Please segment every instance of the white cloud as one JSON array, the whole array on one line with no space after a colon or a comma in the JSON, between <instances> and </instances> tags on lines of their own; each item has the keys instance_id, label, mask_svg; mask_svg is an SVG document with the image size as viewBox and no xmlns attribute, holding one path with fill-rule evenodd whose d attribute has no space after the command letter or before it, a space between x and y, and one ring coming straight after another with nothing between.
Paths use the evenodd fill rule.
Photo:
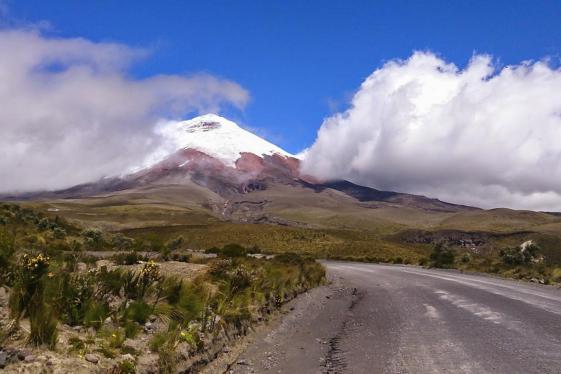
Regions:
<instances>
[{"instance_id":1,"label":"white cloud","mask_svg":"<svg viewBox=\"0 0 561 374\"><path fill-rule=\"evenodd\" d=\"M326 119L319 130L316 141L309 150L304 165L304 171L326 179L345 178L377 188L424 194L444 200L487 207L503 206L544 210L561 210L561 69L551 67L546 61L522 63L497 69L490 56L475 55L463 71L431 53L416 52L408 60L388 62L369 76L354 96L349 109Z\"/></svg>"},{"instance_id":2,"label":"white cloud","mask_svg":"<svg viewBox=\"0 0 561 374\"><path fill-rule=\"evenodd\" d=\"M160 75L137 80L128 75L128 68L139 58L145 56L147 52L119 44L94 42L79 38L72 39L47 37L37 30L23 29L5 29L0 31L0 152L0 192L25 191L39 189L55 189L95 180L104 176L117 174L140 161L155 148L159 140L152 130L158 119L179 116L192 111L218 111L222 104L244 107L249 97L247 91L235 83L208 75L181 76L175 75Z\"/></svg>"}]
</instances>

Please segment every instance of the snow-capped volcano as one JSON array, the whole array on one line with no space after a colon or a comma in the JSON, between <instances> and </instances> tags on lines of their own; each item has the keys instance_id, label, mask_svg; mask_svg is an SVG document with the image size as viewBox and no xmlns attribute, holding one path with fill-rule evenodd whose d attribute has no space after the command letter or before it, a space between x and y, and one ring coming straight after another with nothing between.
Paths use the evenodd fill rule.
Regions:
<instances>
[{"instance_id":1,"label":"snow-capped volcano","mask_svg":"<svg viewBox=\"0 0 561 374\"><path fill-rule=\"evenodd\" d=\"M242 128L234 122L215 114L206 114L189 120L176 122L166 122L158 125L156 131L163 140L163 145L150 157L145 166L154 164L164 159L169 155L181 150L190 149L198 151L222 161L227 166L233 166L243 153L251 153L261 157L265 155L271 156L276 154L287 157L295 157L277 146Z\"/></svg>"},{"instance_id":2,"label":"snow-capped volcano","mask_svg":"<svg viewBox=\"0 0 561 374\"><path fill-rule=\"evenodd\" d=\"M98 181L75 186L65 190L36 194L35 197L44 196L75 198L118 192L123 194L127 191L156 191L161 188L182 188L184 199L206 196L204 191L211 191L214 195L205 199L204 206L220 212L221 217L230 217L236 212L242 212L245 222L285 222L271 219L261 215L261 209L279 195L294 194L296 204L300 204L300 194L310 189L318 193L327 190L334 190L362 202L380 201L392 204L450 212L468 208L445 203L425 197L378 190L353 184L347 181L323 181L300 172L300 163L304 155L294 156L275 145L240 127L236 123L214 114L208 114L184 121L160 123L155 130L160 140L153 154L141 166L128 171L119 176L104 178ZM259 194L258 201L252 201L243 196L255 192ZM215 204L218 198L225 198L225 204ZM277 189L270 197L267 191Z\"/></svg>"}]
</instances>

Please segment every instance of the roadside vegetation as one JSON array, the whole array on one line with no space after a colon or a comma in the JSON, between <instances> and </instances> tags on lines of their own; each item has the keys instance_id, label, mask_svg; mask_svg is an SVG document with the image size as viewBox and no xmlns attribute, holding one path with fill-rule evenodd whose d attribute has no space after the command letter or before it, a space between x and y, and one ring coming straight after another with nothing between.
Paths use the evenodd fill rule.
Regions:
<instances>
[{"instance_id":1,"label":"roadside vegetation","mask_svg":"<svg viewBox=\"0 0 561 374\"><path fill-rule=\"evenodd\" d=\"M325 282L325 270L314 259L296 254L284 253L268 259L248 256L260 251L256 247L248 248L238 244L229 244L207 250L215 256L199 257L196 264L187 262L193 259L190 254L180 254L185 244L181 236L160 241L161 245L151 248L147 242L134 239L121 233L109 233L93 229L81 229L59 218L47 217L14 204L5 204L0 207L0 286L5 297L0 302L0 355L6 354L13 365L29 364L21 347L49 349L88 364L110 369L115 373L132 373L141 368L170 373L200 366L217 354L236 337L247 333L253 324L264 319L283 304L298 294ZM112 250L113 255L101 259L94 254ZM179 271L172 272L167 270L171 266Z\"/></svg>"}]
</instances>

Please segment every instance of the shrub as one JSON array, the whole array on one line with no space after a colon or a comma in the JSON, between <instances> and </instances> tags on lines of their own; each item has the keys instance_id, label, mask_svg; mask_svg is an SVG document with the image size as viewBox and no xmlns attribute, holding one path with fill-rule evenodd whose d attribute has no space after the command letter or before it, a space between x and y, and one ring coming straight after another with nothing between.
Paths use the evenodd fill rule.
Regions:
<instances>
[{"instance_id":1,"label":"shrub","mask_svg":"<svg viewBox=\"0 0 561 374\"><path fill-rule=\"evenodd\" d=\"M248 254L248 250L242 246L238 244L228 244L221 248L213 247L205 251L206 253L215 254L220 256L233 258L234 257L244 257Z\"/></svg>"},{"instance_id":2,"label":"shrub","mask_svg":"<svg viewBox=\"0 0 561 374\"><path fill-rule=\"evenodd\" d=\"M278 263L289 265L302 265L304 262L304 258L301 256L295 253L284 253L276 255L273 259L273 262Z\"/></svg>"},{"instance_id":3,"label":"shrub","mask_svg":"<svg viewBox=\"0 0 561 374\"><path fill-rule=\"evenodd\" d=\"M132 284L134 284L136 296L134 299L139 300L143 300L149 289L157 282L161 280L161 276L159 268L159 265L152 261L145 264L142 269L138 273L134 273Z\"/></svg>"},{"instance_id":4,"label":"shrub","mask_svg":"<svg viewBox=\"0 0 561 374\"><path fill-rule=\"evenodd\" d=\"M137 335L140 330L138 324L132 321L127 320L124 324L124 330L126 338L129 338L134 339Z\"/></svg>"},{"instance_id":5,"label":"shrub","mask_svg":"<svg viewBox=\"0 0 561 374\"><path fill-rule=\"evenodd\" d=\"M103 356L110 359L114 359L116 357L116 353L114 349L105 344L102 343L98 350Z\"/></svg>"},{"instance_id":6,"label":"shrub","mask_svg":"<svg viewBox=\"0 0 561 374\"><path fill-rule=\"evenodd\" d=\"M128 360L124 360L117 364L115 369L113 369L112 373L117 374L135 374L136 372L136 366L134 362L135 361Z\"/></svg>"},{"instance_id":7,"label":"shrub","mask_svg":"<svg viewBox=\"0 0 561 374\"><path fill-rule=\"evenodd\" d=\"M30 326L30 332L28 343L35 346L45 345L52 349L56 345L58 333L57 332L57 320L54 312L51 307L45 303L45 281L44 277L47 275L50 263L50 258L41 254L35 255L24 254L21 259L20 264L17 271L15 283L11 293L9 303L11 316L15 320L17 325L21 317L29 316Z\"/></svg>"},{"instance_id":8,"label":"shrub","mask_svg":"<svg viewBox=\"0 0 561 374\"><path fill-rule=\"evenodd\" d=\"M102 302L93 301L89 303L84 315L84 325L93 327L98 330L102 325L106 318L110 316L110 311L109 307L106 303Z\"/></svg>"},{"instance_id":9,"label":"shrub","mask_svg":"<svg viewBox=\"0 0 561 374\"><path fill-rule=\"evenodd\" d=\"M227 275L233 264L233 261L230 259L218 259L209 263L209 265L208 274L216 278L225 278Z\"/></svg>"},{"instance_id":10,"label":"shrub","mask_svg":"<svg viewBox=\"0 0 561 374\"><path fill-rule=\"evenodd\" d=\"M464 253L461 258L461 262L465 264L471 262L471 255L468 253Z\"/></svg>"},{"instance_id":11,"label":"shrub","mask_svg":"<svg viewBox=\"0 0 561 374\"><path fill-rule=\"evenodd\" d=\"M104 335L109 348L116 349L118 349L122 347L126 338L125 334L123 329L118 328L116 329L110 329L104 330L102 335Z\"/></svg>"},{"instance_id":12,"label":"shrub","mask_svg":"<svg viewBox=\"0 0 561 374\"><path fill-rule=\"evenodd\" d=\"M248 253L247 249L238 244L226 244L222 249L220 253L220 255L227 257L245 257Z\"/></svg>"},{"instance_id":13,"label":"shrub","mask_svg":"<svg viewBox=\"0 0 561 374\"><path fill-rule=\"evenodd\" d=\"M28 306L30 306L31 300L37 295L38 300L36 305L40 305L40 301L42 301L43 288L42 277L47 274L50 262L50 258L40 254L36 256L24 254L21 259L19 267L17 271L14 287L10 295L10 310L12 318L18 320L28 312Z\"/></svg>"},{"instance_id":14,"label":"shrub","mask_svg":"<svg viewBox=\"0 0 561 374\"><path fill-rule=\"evenodd\" d=\"M430 260L431 266L439 268L447 268L451 267L454 263L455 258L455 254L453 250L447 247L442 243L437 243L433 248L433 250L430 256Z\"/></svg>"},{"instance_id":15,"label":"shrub","mask_svg":"<svg viewBox=\"0 0 561 374\"><path fill-rule=\"evenodd\" d=\"M100 230L93 229L87 229L81 232L83 237L85 245L90 249L97 250L102 249L105 245L105 240Z\"/></svg>"},{"instance_id":16,"label":"shrub","mask_svg":"<svg viewBox=\"0 0 561 374\"><path fill-rule=\"evenodd\" d=\"M66 236L66 230L60 227L54 227L52 231L53 231L53 234L56 239L64 239Z\"/></svg>"},{"instance_id":17,"label":"shrub","mask_svg":"<svg viewBox=\"0 0 561 374\"><path fill-rule=\"evenodd\" d=\"M75 336L71 336L68 340L68 342L71 351L82 351L84 350L86 346L84 342L79 337Z\"/></svg>"},{"instance_id":18,"label":"shrub","mask_svg":"<svg viewBox=\"0 0 561 374\"><path fill-rule=\"evenodd\" d=\"M191 258L192 257L188 254L181 254L175 253L171 255L171 259L175 261L182 262L190 262Z\"/></svg>"},{"instance_id":19,"label":"shrub","mask_svg":"<svg viewBox=\"0 0 561 374\"><path fill-rule=\"evenodd\" d=\"M135 252L131 251L131 252L115 254L112 258L113 261L118 265L133 265L137 264L141 261L147 261L148 259Z\"/></svg>"},{"instance_id":20,"label":"shrub","mask_svg":"<svg viewBox=\"0 0 561 374\"><path fill-rule=\"evenodd\" d=\"M134 239L131 238L126 236L121 233L118 233L112 237L111 241L111 245L116 249L120 251L126 250L130 250L134 245L135 243Z\"/></svg>"},{"instance_id":21,"label":"shrub","mask_svg":"<svg viewBox=\"0 0 561 374\"><path fill-rule=\"evenodd\" d=\"M158 352L165 343L167 342L169 333L165 332L160 332L156 334L155 334L152 339L151 339L149 344L150 350L154 352Z\"/></svg>"},{"instance_id":22,"label":"shrub","mask_svg":"<svg viewBox=\"0 0 561 374\"><path fill-rule=\"evenodd\" d=\"M198 329L195 324L186 330L182 330L179 334L179 338L178 336L179 341L188 343L192 348L199 350L203 348L204 344L199 335Z\"/></svg>"},{"instance_id":23,"label":"shrub","mask_svg":"<svg viewBox=\"0 0 561 374\"><path fill-rule=\"evenodd\" d=\"M116 296L120 295L121 291L126 284L125 277L131 277L134 275L130 272L124 272L120 270L116 270L108 271L106 267L102 267L96 275L97 287L101 294L110 294Z\"/></svg>"},{"instance_id":24,"label":"shrub","mask_svg":"<svg viewBox=\"0 0 561 374\"><path fill-rule=\"evenodd\" d=\"M212 247L207 249L206 248L205 253L210 254L219 254L221 250L221 249L217 247Z\"/></svg>"},{"instance_id":25,"label":"shrub","mask_svg":"<svg viewBox=\"0 0 561 374\"><path fill-rule=\"evenodd\" d=\"M167 242L165 245L168 250L173 251L178 249L183 245L184 241L184 240L183 236L179 236Z\"/></svg>"},{"instance_id":26,"label":"shrub","mask_svg":"<svg viewBox=\"0 0 561 374\"><path fill-rule=\"evenodd\" d=\"M48 218L41 218L36 225L38 230L43 231L48 229L51 228L51 224Z\"/></svg>"},{"instance_id":27,"label":"shrub","mask_svg":"<svg viewBox=\"0 0 561 374\"><path fill-rule=\"evenodd\" d=\"M249 287L254 279L253 274L248 268L242 265L235 268L234 270L230 272L228 281L230 285L230 291L233 295Z\"/></svg>"},{"instance_id":28,"label":"shrub","mask_svg":"<svg viewBox=\"0 0 561 374\"><path fill-rule=\"evenodd\" d=\"M15 235L11 234L6 230L2 229L0 232L0 285L5 283L10 284L12 281L13 276L12 269L15 250Z\"/></svg>"},{"instance_id":29,"label":"shrub","mask_svg":"<svg viewBox=\"0 0 561 374\"><path fill-rule=\"evenodd\" d=\"M131 303L127 309L126 308L125 315L126 319L142 324L146 323L149 317L152 313L153 308L149 305L142 301L135 301Z\"/></svg>"},{"instance_id":30,"label":"shrub","mask_svg":"<svg viewBox=\"0 0 561 374\"><path fill-rule=\"evenodd\" d=\"M538 254L541 250L541 248L531 241L528 241L517 247L513 248L507 248L500 251L500 255L504 263L508 265L527 265L535 262L539 262L539 256Z\"/></svg>"},{"instance_id":31,"label":"shrub","mask_svg":"<svg viewBox=\"0 0 561 374\"><path fill-rule=\"evenodd\" d=\"M144 264L144 265L140 271L134 271L120 272L116 271L110 272L106 272L103 275L105 287L111 288L113 293L118 294L122 289L125 297L128 299L142 301L153 285L162 280L159 268L159 265L152 261Z\"/></svg>"},{"instance_id":32,"label":"shrub","mask_svg":"<svg viewBox=\"0 0 561 374\"><path fill-rule=\"evenodd\" d=\"M66 323L72 326L82 324L84 320L86 312L92 301L94 294L94 279L88 274L71 274L65 273L61 275L60 285L58 289L59 295L56 304L61 316Z\"/></svg>"},{"instance_id":33,"label":"shrub","mask_svg":"<svg viewBox=\"0 0 561 374\"><path fill-rule=\"evenodd\" d=\"M169 304L174 305L178 302L180 297L183 284L183 280L179 278L173 277L169 277L164 280L162 286L163 293L163 297Z\"/></svg>"},{"instance_id":34,"label":"shrub","mask_svg":"<svg viewBox=\"0 0 561 374\"><path fill-rule=\"evenodd\" d=\"M178 302L173 307L171 314L172 319L180 323L188 323L189 321L201 318L207 305L209 292L209 291L203 282L188 282L183 284L183 286L180 291Z\"/></svg>"},{"instance_id":35,"label":"shrub","mask_svg":"<svg viewBox=\"0 0 561 374\"><path fill-rule=\"evenodd\" d=\"M151 344L151 350L153 346L158 353L158 361L159 373L164 374L169 374L176 373L177 363L178 359L176 349L178 342L178 335L175 331L169 331L159 336L157 344ZM170 326L170 330L174 327Z\"/></svg>"}]
</instances>

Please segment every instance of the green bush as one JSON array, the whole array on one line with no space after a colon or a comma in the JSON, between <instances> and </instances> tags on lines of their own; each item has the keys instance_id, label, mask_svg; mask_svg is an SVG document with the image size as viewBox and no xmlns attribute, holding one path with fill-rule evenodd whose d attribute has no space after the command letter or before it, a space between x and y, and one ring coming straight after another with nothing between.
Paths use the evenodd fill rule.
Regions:
<instances>
[{"instance_id":1,"label":"green bush","mask_svg":"<svg viewBox=\"0 0 561 374\"><path fill-rule=\"evenodd\" d=\"M429 258L430 260L430 264L432 267L443 268L449 268L453 266L455 259L455 252L451 249L446 246L442 243L437 243L433 248L433 250Z\"/></svg>"},{"instance_id":2,"label":"green bush","mask_svg":"<svg viewBox=\"0 0 561 374\"><path fill-rule=\"evenodd\" d=\"M221 249L217 247L212 247L205 250L206 255L207 254L219 254L221 250Z\"/></svg>"},{"instance_id":3,"label":"green bush","mask_svg":"<svg viewBox=\"0 0 561 374\"><path fill-rule=\"evenodd\" d=\"M219 256L227 257L231 258L238 257L245 257L250 252L245 248L238 244L232 243L234 244L227 244L221 248L213 247L205 251L206 253L215 254Z\"/></svg>"},{"instance_id":4,"label":"green bush","mask_svg":"<svg viewBox=\"0 0 561 374\"><path fill-rule=\"evenodd\" d=\"M94 229L87 229L81 232L84 239L84 243L87 248L93 250L100 250L104 248L106 244L104 237L101 231Z\"/></svg>"},{"instance_id":5,"label":"green bush","mask_svg":"<svg viewBox=\"0 0 561 374\"><path fill-rule=\"evenodd\" d=\"M59 294L57 298L57 308L64 322L72 326L79 325L83 323L86 313L92 303L94 294L94 281L93 277L87 274L75 274L63 273L60 277L59 285L57 290Z\"/></svg>"},{"instance_id":6,"label":"green bush","mask_svg":"<svg viewBox=\"0 0 561 374\"><path fill-rule=\"evenodd\" d=\"M525 243L520 246L512 248L508 248L500 250L500 255L504 263L508 265L528 265L538 260L538 255L541 250L539 246L530 241Z\"/></svg>"},{"instance_id":7,"label":"green bush","mask_svg":"<svg viewBox=\"0 0 561 374\"><path fill-rule=\"evenodd\" d=\"M244 257L248 254L248 250L242 246L238 244L226 244L222 249L220 253L220 255L227 257Z\"/></svg>"}]
</instances>

